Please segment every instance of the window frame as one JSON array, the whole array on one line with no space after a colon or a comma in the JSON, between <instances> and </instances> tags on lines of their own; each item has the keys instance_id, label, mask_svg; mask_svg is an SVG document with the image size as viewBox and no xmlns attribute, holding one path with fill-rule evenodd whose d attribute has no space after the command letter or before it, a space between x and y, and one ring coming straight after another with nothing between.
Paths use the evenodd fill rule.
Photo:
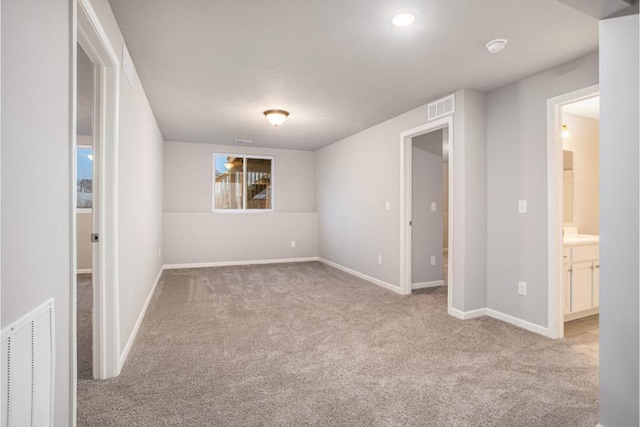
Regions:
<instances>
[{"instance_id":1,"label":"window frame","mask_svg":"<svg viewBox=\"0 0 640 427\"><path fill-rule=\"evenodd\" d=\"M275 156L263 155L239 154L215 152L212 158L213 163L212 196L212 213L248 213L252 214L261 213L270 213L275 211ZM215 186L216 182L215 178L216 166L216 156L221 156L239 158L243 159L243 209L227 209L217 208L215 205L216 196L215 192L216 190ZM247 159L252 159L271 160L271 201L269 209L246 209L247 201L247 170L246 163Z\"/></svg>"},{"instance_id":2,"label":"window frame","mask_svg":"<svg viewBox=\"0 0 640 427\"><path fill-rule=\"evenodd\" d=\"M77 164L78 160L77 157L77 153L79 149L91 149L95 160L95 154L93 145L83 144L76 144L76 164L75 166L77 171L78 166ZM76 200L76 213L83 214L89 213L93 213L93 208L78 208ZM92 182L93 180L94 170L93 161L92 159ZM78 190L78 185L76 181L76 193ZM92 189L92 207L93 205L93 194L94 194Z\"/></svg>"}]
</instances>

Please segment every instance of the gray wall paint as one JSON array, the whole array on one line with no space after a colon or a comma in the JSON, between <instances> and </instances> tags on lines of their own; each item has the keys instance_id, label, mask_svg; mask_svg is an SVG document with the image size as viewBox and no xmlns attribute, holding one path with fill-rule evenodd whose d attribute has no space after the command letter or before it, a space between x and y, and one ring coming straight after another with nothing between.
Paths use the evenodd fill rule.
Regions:
<instances>
[{"instance_id":1,"label":"gray wall paint","mask_svg":"<svg viewBox=\"0 0 640 427\"><path fill-rule=\"evenodd\" d=\"M386 121L357 134L330 145L316 152L316 193L318 210L319 252L321 257L395 286L399 285L400 268L399 263L400 231L399 216L400 190L400 133L428 123L426 105ZM456 244L451 255L454 274L453 305L458 311L484 307L485 278L486 222L485 183L486 157L481 155L472 161L464 162L467 151L476 155L485 151L484 114L484 94L464 89L455 93L456 108L453 129L454 180L470 187L466 192L459 189L454 193ZM466 284L464 276L480 270L480 275ZM465 235L467 224L480 227L476 232ZM385 211L385 201L391 201L391 211ZM377 264L377 254L383 255L383 265ZM465 302L466 292L470 295ZM470 117L468 124L465 117Z\"/></svg>"},{"instance_id":2,"label":"gray wall paint","mask_svg":"<svg viewBox=\"0 0 640 427\"><path fill-rule=\"evenodd\" d=\"M70 241L71 196L70 131L70 65L71 61L70 2L66 0L1 1L2 141L2 195L1 232L2 256L1 323L4 328L50 298L55 298L55 328L56 350L54 418L56 426L70 426L70 304L72 268ZM29 173L25 173L25 161L29 164Z\"/></svg>"},{"instance_id":3,"label":"gray wall paint","mask_svg":"<svg viewBox=\"0 0 640 427\"><path fill-rule=\"evenodd\" d=\"M585 117L564 113L562 122L567 125L570 131L570 138L563 140L563 149L573 151L573 224L578 227L580 233L598 235L599 231L599 121Z\"/></svg>"},{"instance_id":4,"label":"gray wall paint","mask_svg":"<svg viewBox=\"0 0 640 427\"><path fill-rule=\"evenodd\" d=\"M313 212L283 213L249 213L241 214L211 213L194 213L164 213L164 233L165 263L169 265L174 264L182 264L265 260L317 257L317 214ZM296 247L292 248L290 244L292 240L296 240Z\"/></svg>"},{"instance_id":5,"label":"gray wall paint","mask_svg":"<svg viewBox=\"0 0 640 427\"><path fill-rule=\"evenodd\" d=\"M315 153L306 151L174 142L165 142L164 181L165 219L164 230L165 264L182 264L311 257L317 257L317 216L315 212L314 182ZM252 213L212 213L213 153L268 155L274 157L274 212ZM291 240L296 240L296 248L291 248Z\"/></svg>"},{"instance_id":6,"label":"gray wall paint","mask_svg":"<svg viewBox=\"0 0 640 427\"><path fill-rule=\"evenodd\" d=\"M328 260L396 286L399 286L399 275L400 219L399 212L400 194L400 133L426 123L427 109L423 106L386 121L364 131L318 150L316 154L316 205L318 209L319 255ZM383 265L377 264L377 254L383 255ZM390 201L391 211L385 211L385 201Z\"/></svg>"},{"instance_id":7,"label":"gray wall paint","mask_svg":"<svg viewBox=\"0 0 640 427\"><path fill-rule=\"evenodd\" d=\"M462 304L464 311L468 311L487 307L486 293L487 281L486 282L487 256L486 248L487 236L487 152L486 127L487 118L486 105L486 95L475 91L465 90L463 94L463 103L458 103L456 108L464 108L463 134L464 148L464 159L456 162L458 155L455 151L460 147L454 147L454 173L458 173L462 166L465 181L463 214L465 223L464 230L465 236L463 248L453 247L454 254L451 261L455 267L460 249L464 251L464 266L465 270L464 293ZM456 216L460 214L457 204L453 209ZM454 182L454 191L458 192ZM454 238L457 233L454 228Z\"/></svg>"},{"instance_id":8,"label":"gray wall paint","mask_svg":"<svg viewBox=\"0 0 640 427\"><path fill-rule=\"evenodd\" d=\"M547 192L547 120L546 99L599 83L598 82L598 54L593 54L509 85L490 93L487 98L488 220L487 304L490 308L542 326L547 326L548 285ZM517 281L528 282L528 295L524 297L517 294ZM518 214L517 208L519 198L528 200L528 214Z\"/></svg>"},{"instance_id":9,"label":"gray wall paint","mask_svg":"<svg viewBox=\"0 0 640 427\"><path fill-rule=\"evenodd\" d=\"M83 270L92 269L92 244L90 240L90 236L92 232L92 213L88 212L84 213L78 213L76 217L77 243L77 270Z\"/></svg>"},{"instance_id":10,"label":"gray wall paint","mask_svg":"<svg viewBox=\"0 0 640 427\"><path fill-rule=\"evenodd\" d=\"M442 204L443 182L442 169L443 161L442 156L443 132L440 130L413 138L412 167L412 283L419 283L443 280L442 259L443 239ZM436 263L433 267L430 262L431 255L436 257ZM431 202L436 202L436 211L431 211Z\"/></svg>"},{"instance_id":11,"label":"gray wall paint","mask_svg":"<svg viewBox=\"0 0 640 427\"><path fill-rule=\"evenodd\" d=\"M162 193L163 139L152 112L138 75L134 72L134 83L132 88L121 71L120 77L119 144L119 219L119 278L121 350L126 345L162 265ZM123 38L107 0L90 0L119 58L122 58Z\"/></svg>"},{"instance_id":12,"label":"gray wall paint","mask_svg":"<svg viewBox=\"0 0 640 427\"><path fill-rule=\"evenodd\" d=\"M274 186L274 207L277 212L315 212L314 183L315 153L307 151L238 146L176 142L165 142L164 181L164 212L212 212L213 153L266 155L275 157Z\"/></svg>"},{"instance_id":13,"label":"gray wall paint","mask_svg":"<svg viewBox=\"0 0 640 427\"><path fill-rule=\"evenodd\" d=\"M600 146L601 198L600 244L601 268L600 302L601 306L600 341L600 386L601 422L603 426L617 427L638 426L639 422L639 340L639 213L639 114L639 19L637 15L600 21L600 40L601 142Z\"/></svg>"}]
</instances>

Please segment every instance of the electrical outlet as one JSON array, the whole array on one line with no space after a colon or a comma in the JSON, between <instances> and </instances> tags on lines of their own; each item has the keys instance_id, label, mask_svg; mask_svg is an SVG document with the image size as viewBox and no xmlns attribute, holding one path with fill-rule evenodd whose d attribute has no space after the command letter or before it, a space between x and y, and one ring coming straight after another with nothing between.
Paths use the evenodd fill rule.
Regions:
<instances>
[{"instance_id":1,"label":"electrical outlet","mask_svg":"<svg viewBox=\"0 0 640 427\"><path fill-rule=\"evenodd\" d=\"M297 241L293 240L291 242L291 248L295 248L296 246L296 242Z\"/></svg>"},{"instance_id":2,"label":"electrical outlet","mask_svg":"<svg viewBox=\"0 0 640 427\"><path fill-rule=\"evenodd\" d=\"M381 264L379 265L383 264L383 262L382 255L380 254L377 255L377 260L378 264Z\"/></svg>"},{"instance_id":3,"label":"electrical outlet","mask_svg":"<svg viewBox=\"0 0 640 427\"><path fill-rule=\"evenodd\" d=\"M431 211L434 212L436 211L437 207L437 206L436 202L431 202Z\"/></svg>"},{"instance_id":4,"label":"electrical outlet","mask_svg":"<svg viewBox=\"0 0 640 427\"><path fill-rule=\"evenodd\" d=\"M386 201L385 205L385 209L386 211L390 211L390 202L388 201Z\"/></svg>"},{"instance_id":5,"label":"electrical outlet","mask_svg":"<svg viewBox=\"0 0 640 427\"><path fill-rule=\"evenodd\" d=\"M518 205L518 213L522 214L526 214L527 212L527 200L519 200Z\"/></svg>"},{"instance_id":6,"label":"electrical outlet","mask_svg":"<svg viewBox=\"0 0 640 427\"><path fill-rule=\"evenodd\" d=\"M430 259L430 262L431 266L435 266L436 264L436 256L432 256Z\"/></svg>"},{"instance_id":7,"label":"electrical outlet","mask_svg":"<svg viewBox=\"0 0 640 427\"><path fill-rule=\"evenodd\" d=\"M518 284L518 294L525 296L527 295L527 283L522 281L519 281Z\"/></svg>"}]
</instances>

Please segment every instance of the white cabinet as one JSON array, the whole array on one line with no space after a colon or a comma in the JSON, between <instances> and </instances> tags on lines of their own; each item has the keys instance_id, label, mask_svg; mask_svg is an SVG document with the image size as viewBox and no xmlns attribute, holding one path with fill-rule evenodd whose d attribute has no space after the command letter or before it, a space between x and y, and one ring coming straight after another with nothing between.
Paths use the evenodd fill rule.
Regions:
<instances>
[{"instance_id":1,"label":"white cabinet","mask_svg":"<svg viewBox=\"0 0 640 427\"><path fill-rule=\"evenodd\" d=\"M568 262L563 265L563 277L564 299L564 313L567 314L571 313L571 267Z\"/></svg>"},{"instance_id":2,"label":"white cabinet","mask_svg":"<svg viewBox=\"0 0 640 427\"><path fill-rule=\"evenodd\" d=\"M598 313L599 301L599 244L593 244L591 245L580 245L565 247L564 253L563 276L565 321L572 320Z\"/></svg>"},{"instance_id":3,"label":"white cabinet","mask_svg":"<svg viewBox=\"0 0 640 427\"><path fill-rule=\"evenodd\" d=\"M572 263L572 293L573 299L571 308L571 312L577 312L587 310L593 308L592 292L593 286L592 263L589 262Z\"/></svg>"}]
</instances>

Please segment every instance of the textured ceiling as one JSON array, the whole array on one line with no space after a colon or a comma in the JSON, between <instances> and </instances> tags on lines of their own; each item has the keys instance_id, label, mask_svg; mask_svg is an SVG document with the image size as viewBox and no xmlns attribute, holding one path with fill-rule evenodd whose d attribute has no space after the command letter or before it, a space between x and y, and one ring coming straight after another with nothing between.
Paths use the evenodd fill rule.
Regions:
<instances>
[{"instance_id":1,"label":"textured ceiling","mask_svg":"<svg viewBox=\"0 0 640 427\"><path fill-rule=\"evenodd\" d=\"M249 139L259 146L314 150L423 104L432 98L463 88L487 91L595 51L598 43L598 22L555 0L317 0L215 0L110 0L165 140L228 144L237 139ZM273 108L288 109L292 114L282 127L275 128L267 124L261 112ZM417 12L417 22L409 28L396 28L390 22L396 11L408 8ZM499 55L491 55L483 48L486 41L498 37L510 39L507 49Z\"/></svg>"}]
</instances>

